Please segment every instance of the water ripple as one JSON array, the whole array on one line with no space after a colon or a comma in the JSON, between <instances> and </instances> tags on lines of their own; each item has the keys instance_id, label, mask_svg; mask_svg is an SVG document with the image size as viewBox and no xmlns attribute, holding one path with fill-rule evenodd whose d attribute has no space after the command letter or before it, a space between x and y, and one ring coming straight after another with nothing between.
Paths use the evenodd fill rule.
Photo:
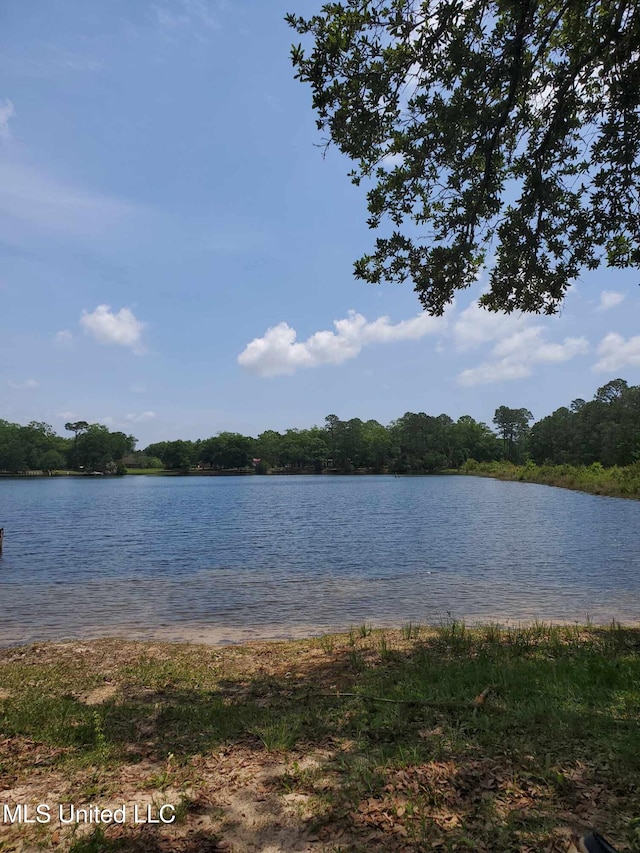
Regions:
<instances>
[{"instance_id":1,"label":"water ripple","mask_svg":"<svg viewBox=\"0 0 640 853\"><path fill-rule=\"evenodd\" d=\"M339 477L131 478L0 480L0 524L6 531L4 556L0 560L0 643L106 635L191 637L212 630L267 636L342 629L365 621L380 625L437 621L449 611L468 621L546 619L569 621L637 621L640 611L640 503L603 498L539 486L460 477Z\"/></svg>"}]
</instances>

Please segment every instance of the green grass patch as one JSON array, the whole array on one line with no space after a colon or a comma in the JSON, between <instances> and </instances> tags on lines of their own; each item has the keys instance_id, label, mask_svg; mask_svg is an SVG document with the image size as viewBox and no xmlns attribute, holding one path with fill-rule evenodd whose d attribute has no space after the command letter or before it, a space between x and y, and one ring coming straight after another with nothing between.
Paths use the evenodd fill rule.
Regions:
<instances>
[{"instance_id":1,"label":"green grass patch","mask_svg":"<svg viewBox=\"0 0 640 853\"><path fill-rule=\"evenodd\" d=\"M493 477L499 479L535 483L583 491L597 495L640 499L640 461L629 466L605 468L598 462L588 466L575 466L567 464L557 465L537 465L531 462L518 466L508 462L487 462L479 463L474 460L469 460L460 468L461 473Z\"/></svg>"},{"instance_id":2,"label":"green grass patch","mask_svg":"<svg viewBox=\"0 0 640 853\"><path fill-rule=\"evenodd\" d=\"M5 739L6 756L0 752L0 774L25 779L42 760L72 775L89 766L100 769L101 786L130 762L151 761L157 768L145 782L162 793L194 775L206 758L237 749L245 756L291 755L293 769L282 776L283 794L302 793L315 804L314 828L329 834L340 829L347 841L344 850L391 849L399 838L417 850L561 850L560 829L594 822L625 851L640 843L640 630L614 624L607 628L541 624L503 630L492 624L474 630L451 618L433 629L406 624L400 631L352 630L350 635L271 646L213 648L96 642L88 645L95 653L84 657L66 652L66 644L36 649L1 651L0 740ZM118 839L100 829L76 842L75 853L117 850ZM313 771L296 763L317 751L323 758ZM89 701L105 684L106 670L111 693L97 704ZM22 753L11 752L8 743L25 743Z\"/></svg>"}]
</instances>

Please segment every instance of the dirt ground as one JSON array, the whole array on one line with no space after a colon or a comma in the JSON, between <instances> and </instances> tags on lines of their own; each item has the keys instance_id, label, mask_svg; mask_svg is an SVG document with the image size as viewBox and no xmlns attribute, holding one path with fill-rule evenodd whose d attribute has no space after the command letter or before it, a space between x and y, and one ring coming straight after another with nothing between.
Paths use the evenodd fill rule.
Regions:
<instances>
[{"instance_id":1,"label":"dirt ground","mask_svg":"<svg viewBox=\"0 0 640 853\"><path fill-rule=\"evenodd\" d=\"M344 827L313 826L319 810L313 793L288 789L288 777L315 776L312 788L330 790L338 783L330 771L324 779L318 777L346 744L331 742L286 751L269 750L252 734L210 753L192 755L186 764L171 755L159 762L153 740L148 740L149 756L140 760L140 744L136 744L134 760L114 769L58 767L63 751L16 735L0 742L0 805L28 804L31 818L38 803L50 805L50 823L41 825L0 823L0 852L33 853L44 850L68 850L103 825L107 841L86 848L87 853L115 850L190 853L225 851L232 853L332 853L341 849L341 840L346 840ZM23 648L0 650L0 685L3 667L16 662L59 670L67 665L100 676L100 685L74 692L81 703L96 707L123 699L123 669L139 658L161 662L171 659L177 651L199 655L197 645L98 640L41 644ZM223 665L236 699L251 691L252 678L279 678L292 685L306 679L316 689L336 689L349 681L349 672L337 666L317 676L315 664L327 656L319 645L259 642L241 647L200 647L200 654ZM121 825L93 823L61 826L58 819L60 803L67 819L70 806L125 810L126 822ZM131 824L135 806L140 819L156 818L162 803L176 806L179 818L171 824ZM0 699L10 697L11 690L0 686ZM258 702L269 703L268 695Z\"/></svg>"},{"instance_id":2,"label":"dirt ground","mask_svg":"<svg viewBox=\"0 0 640 853\"><path fill-rule=\"evenodd\" d=\"M79 718L94 719L96 728L91 761L83 761L82 750L51 738L15 733L3 737L3 716L0 704L0 853L55 851L78 853L213 853L220 850L235 853L422 853L427 850L483 853L508 850L507 841L492 847L490 819L480 817L466 836L465 815L482 815L485 802L493 808L491 819L511 825L536 821L548 805L553 817L539 847L522 830L517 848L525 853L567 853L574 833L606 825L623 795L598 784L596 769L578 760L564 768L556 791L531 765L531 772L506 754L460 758L453 752L387 766L381 782L343 726L287 742L286 720L279 729L278 709L296 708L301 696L309 707L328 696L351 697L357 671L381 669L393 680L393 661L403 661L415 647L415 640L391 630L366 636L339 636L298 642L266 643L222 647L112 640L37 644L28 647L0 649L0 702L47 694L69 703L68 727L80 726ZM163 713L188 708L193 695L194 713L206 714L207 697L221 697L226 709L250 705L268 712L271 728L249 726L206 749L191 721L189 740L180 739L183 717L176 717L174 740L168 742ZM135 709L135 737L120 739L116 757L110 752L100 721ZM59 808L65 818L75 809L122 810L125 821L60 822ZM39 803L50 807L49 823L11 822L2 807L26 804L31 820ZM422 727L407 717L411 742L437 743L448 720ZM343 791L356 774L357 795ZM31 726L28 698L22 712ZM341 721L357 713L346 708ZM159 814L177 819L163 824ZM427 844L424 826L430 826Z\"/></svg>"}]
</instances>

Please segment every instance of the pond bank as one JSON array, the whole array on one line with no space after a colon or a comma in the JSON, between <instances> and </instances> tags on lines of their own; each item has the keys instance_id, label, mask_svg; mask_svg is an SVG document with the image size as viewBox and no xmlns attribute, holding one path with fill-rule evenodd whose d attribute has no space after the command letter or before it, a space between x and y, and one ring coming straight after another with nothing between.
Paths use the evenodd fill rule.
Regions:
<instances>
[{"instance_id":1,"label":"pond bank","mask_svg":"<svg viewBox=\"0 0 640 853\"><path fill-rule=\"evenodd\" d=\"M556 465L547 465L539 466L530 462L525 465L518 466L507 462L492 462L480 463L470 460L459 471L463 474L491 477L502 480L528 482L565 488L602 496L640 499L640 463L625 467L604 468L598 462L588 466Z\"/></svg>"},{"instance_id":2,"label":"pond bank","mask_svg":"<svg viewBox=\"0 0 640 853\"><path fill-rule=\"evenodd\" d=\"M454 621L430 630L408 623L399 630L373 631L365 624L347 633L291 642L222 647L109 640L44 644L0 650L0 798L3 803L50 806L49 824L6 823L0 829L5 851L16 851L33 843L78 853L121 851L296 851L487 851L566 851L570 834L595 826L624 851L639 845L640 739L640 629L536 625L504 631L490 625L473 631ZM59 803L82 814L94 807L99 818L121 808L122 822L60 823ZM157 821L134 822L134 814Z\"/></svg>"}]
</instances>

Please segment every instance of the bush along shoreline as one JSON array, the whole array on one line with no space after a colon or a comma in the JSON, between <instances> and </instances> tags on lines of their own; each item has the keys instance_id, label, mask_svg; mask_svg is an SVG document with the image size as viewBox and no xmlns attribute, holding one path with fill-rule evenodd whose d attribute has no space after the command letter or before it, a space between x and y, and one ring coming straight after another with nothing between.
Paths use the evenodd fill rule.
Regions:
<instances>
[{"instance_id":1,"label":"bush along shoreline","mask_svg":"<svg viewBox=\"0 0 640 853\"><path fill-rule=\"evenodd\" d=\"M519 466L506 461L480 462L470 459L460 468L460 473L477 476L493 477L497 479L541 484L581 491L602 496L640 499L640 461L629 466L605 468L598 461L588 466L560 465L537 465L531 461Z\"/></svg>"}]
</instances>

